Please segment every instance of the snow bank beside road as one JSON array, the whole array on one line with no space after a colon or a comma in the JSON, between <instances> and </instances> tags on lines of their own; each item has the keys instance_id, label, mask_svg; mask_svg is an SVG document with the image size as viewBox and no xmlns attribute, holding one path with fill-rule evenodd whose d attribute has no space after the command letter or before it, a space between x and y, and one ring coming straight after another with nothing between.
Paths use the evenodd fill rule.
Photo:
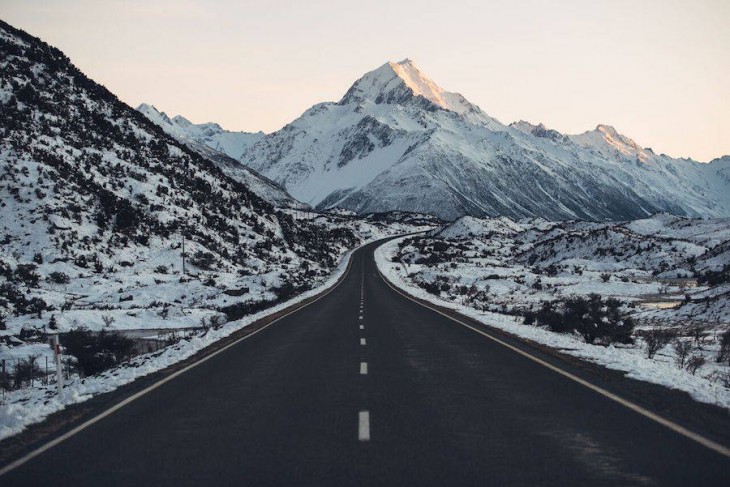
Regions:
<instances>
[{"instance_id":1,"label":"snow bank beside road","mask_svg":"<svg viewBox=\"0 0 730 487\"><path fill-rule=\"evenodd\" d=\"M376 263L381 273L394 285L411 295L443 307L455 310L484 324L507 332L518 337L551 347L563 352L615 370L626 372L628 377L653 383L688 392L695 400L718 405L730 410L730 390L699 375L693 375L685 370L678 369L672 362L671 357L662 357L658 355L653 359L647 359L643 350L635 346L620 347L591 345L573 336L554 333L542 328L524 325L521 318L485 311L479 311L464 305L440 299L413 284L408 278L402 264L392 262L392 258L396 255L398 243L407 237L387 242L376 249L375 254Z\"/></svg>"}]
</instances>

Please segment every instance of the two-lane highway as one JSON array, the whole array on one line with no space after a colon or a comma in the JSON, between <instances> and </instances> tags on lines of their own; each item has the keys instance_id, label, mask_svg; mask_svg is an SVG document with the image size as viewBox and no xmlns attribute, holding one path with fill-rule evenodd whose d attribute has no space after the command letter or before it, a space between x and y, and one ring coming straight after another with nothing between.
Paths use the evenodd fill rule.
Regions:
<instances>
[{"instance_id":1,"label":"two-lane highway","mask_svg":"<svg viewBox=\"0 0 730 487\"><path fill-rule=\"evenodd\" d=\"M27 485L80 486L121 485L147 486L235 485L726 485L730 477L730 459L520 354L406 298L389 287L378 274L372 255L375 245L369 245L356 252L346 278L326 296L164 384L0 477L1 486Z\"/></svg>"}]
</instances>

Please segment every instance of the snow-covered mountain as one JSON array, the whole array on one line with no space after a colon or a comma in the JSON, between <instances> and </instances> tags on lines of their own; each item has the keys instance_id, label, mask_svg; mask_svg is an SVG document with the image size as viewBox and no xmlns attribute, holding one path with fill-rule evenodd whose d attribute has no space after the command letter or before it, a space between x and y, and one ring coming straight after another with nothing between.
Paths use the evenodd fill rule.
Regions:
<instances>
[{"instance_id":1,"label":"snow-covered mountain","mask_svg":"<svg viewBox=\"0 0 730 487\"><path fill-rule=\"evenodd\" d=\"M179 114L171 118L164 112L159 111L155 106L143 102L136 109L143 114L169 134L181 140L189 139L205 145L234 159L239 160L247 148L265 136L263 132L252 133L240 131L231 131L223 129L218 123L211 123L195 124Z\"/></svg>"},{"instance_id":2,"label":"snow-covered mountain","mask_svg":"<svg viewBox=\"0 0 730 487\"><path fill-rule=\"evenodd\" d=\"M578 135L566 135L542 126L519 122L506 127L458 94L445 91L422 74L409 59L397 63L389 62L358 79L339 102L319 103L280 130L261 139L243 153L241 161L267 177L283 185L296 199L322 208L341 207L361 212L400 210L432 213L450 220L465 214L516 217L539 216L551 219L636 219L662 211L680 215L724 216L730 214L730 158L725 157L706 164L656 154L640 146L611 127L600 125L594 130Z\"/></svg>"},{"instance_id":3,"label":"snow-covered mountain","mask_svg":"<svg viewBox=\"0 0 730 487\"><path fill-rule=\"evenodd\" d=\"M308 206L291 197L282 186L259 174L248 166L241 164L239 160L243 151L248 147L264 136L263 132L256 133L238 132L233 132L222 129L217 123L194 124L179 115L172 118L151 105L144 103L136 108L141 113L167 133L202 156L214 162L227 174L243 183L260 197L277 207L304 209Z\"/></svg>"}]
</instances>

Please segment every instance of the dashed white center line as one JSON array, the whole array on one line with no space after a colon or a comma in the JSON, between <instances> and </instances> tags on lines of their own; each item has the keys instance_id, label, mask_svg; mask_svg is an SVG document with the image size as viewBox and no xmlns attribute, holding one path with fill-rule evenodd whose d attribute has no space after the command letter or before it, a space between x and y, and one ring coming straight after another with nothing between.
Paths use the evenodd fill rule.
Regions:
<instances>
[{"instance_id":1,"label":"dashed white center line","mask_svg":"<svg viewBox=\"0 0 730 487\"><path fill-rule=\"evenodd\" d=\"M360 324L362 325L359 325L360 330L364 330L364 325Z\"/></svg>"},{"instance_id":2,"label":"dashed white center line","mask_svg":"<svg viewBox=\"0 0 730 487\"><path fill-rule=\"evenodd\" d=\"M360 365L360 374L363 375L367 375L368 371L368 366L367 362L361 362Z\"/></svg>"},{"instance_id":3,"label":"dashed white center line","mask_svg":"<svg viewBox=\"0 0 730 487\"><path fill-rule=\"evenodd\" d=\"M360 344L363 346L367 345L366 344L366 340L365 338L361 338L360 340Z\"/></svg>"},{"instance_id":4,"label":"dashed white center line","mask_svg":"<svg viewBox=\"0 0 730 487\"><path fill-rule=\"evenodd\" d=\"M363 316L359 316L359 319L362 320L363 318Z\"/></svg>"},{"instance_id":5,"label":"dashed white center line","mask_svg":"<svg viewBox=\"0 0 730 487\"><path fill-rule=\"evenodd\" d=\"M359 411L359 418L358 437L359 441L370 441L370 419L368 411Z\"/></svg>"}]
</instances>

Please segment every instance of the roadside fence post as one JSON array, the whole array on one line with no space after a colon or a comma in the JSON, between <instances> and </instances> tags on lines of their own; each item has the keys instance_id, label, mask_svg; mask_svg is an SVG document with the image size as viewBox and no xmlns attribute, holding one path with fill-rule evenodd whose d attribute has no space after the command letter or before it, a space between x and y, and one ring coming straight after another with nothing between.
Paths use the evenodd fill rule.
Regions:
<instances>
[{"instance_id":1,"label":"roadside fence post","mask_svg":"<svg viewBox=\"0 0 730 487\"><path fill-rule=\"evenodd\" d=\"M53 346L57 375L57 384L59 398L62 394L63 390L63 381L61 365L60 350L59 335L55 333L53 342Z\"/></svg>"}]
</instances>

